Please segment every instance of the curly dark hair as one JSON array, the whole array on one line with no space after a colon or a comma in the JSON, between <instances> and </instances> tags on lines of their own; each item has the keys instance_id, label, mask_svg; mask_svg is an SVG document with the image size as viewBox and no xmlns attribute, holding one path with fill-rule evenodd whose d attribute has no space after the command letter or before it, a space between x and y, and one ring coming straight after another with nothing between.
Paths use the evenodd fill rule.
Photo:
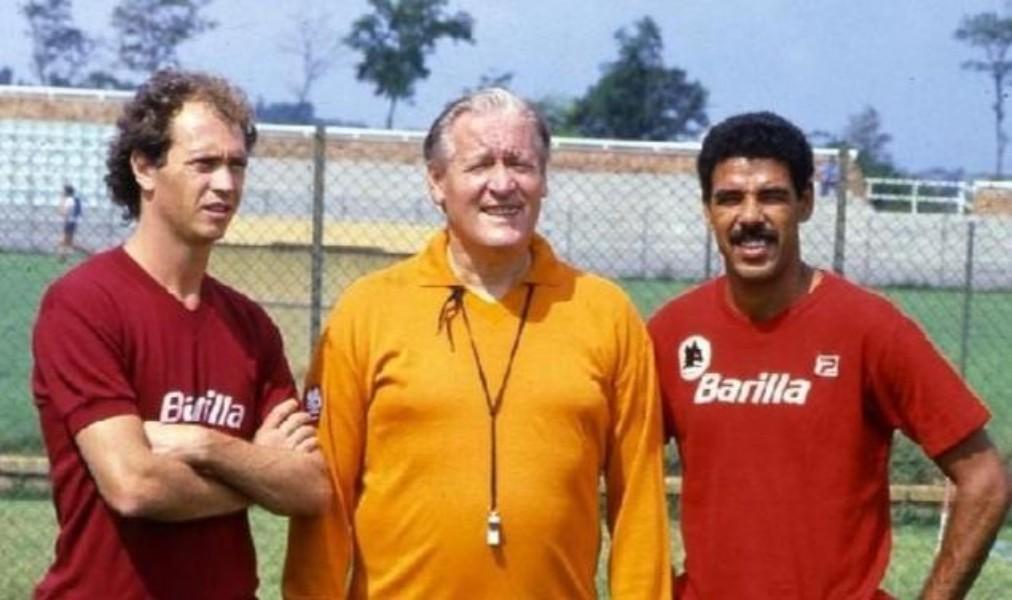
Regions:
<instances>
[{"instance_id":1,"label":"curly dark hair","mask_svg":"<svg viewBox=\"0 0 1012 600\"><path fill-rule=\"evenodd\" d=\"M247 151L252 151L257 138L253 111L244 93L221 77L205 73L172 69L164 69L156 72L138 88L134 97L125 105L116 125L116 134L110 144L106 161L107 169L105 180L113 202L123 207L125 220L137 219L141 211L140 190L131 167L131 156L136 150L159 167L163 165L171 143L171 123L186 101L197 101L207 103L227 121L235 124L242 130Z\"/></svg>"},{"instance_id":2,"label":"curly dark hair","mask_svg":"<svg viewBox=\"0 0 1012 600\"><path fill-rule=\"evenodd\" d=\"M800 194L811 186L811 180L814 170L812 149L805 136L797 126L775 113L765 111L739 114L728 118L712 128L706 136L697 159L697 171L702 191L702 201L708 203L712 190L712 174L718 163L734 157L773 159L788 167L795 193Z\"/></svg>"}]
</instances>

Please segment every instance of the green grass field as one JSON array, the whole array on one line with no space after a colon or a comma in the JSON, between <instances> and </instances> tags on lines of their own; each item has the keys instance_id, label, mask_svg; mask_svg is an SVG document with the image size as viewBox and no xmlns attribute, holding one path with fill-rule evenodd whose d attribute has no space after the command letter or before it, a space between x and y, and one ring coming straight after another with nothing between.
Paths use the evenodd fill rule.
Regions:
<instances>
[{"instance_id":1,"label":"green grass field","mask_svg":"<svg viewBox=\"0 0 1012 600\"><path fill-rule=\"evenodd\" d=\"M30 393L30 333L41 294L47 285L73 263L61 263L49 255L0 253L0 307L0 404L0 453L39 453L41 449ZM288 356L297 379L304 374L310 353L309 318L309 262L307 253L290 248L219 247L210 267L220 278L265 303L284 334ZM1006 367L1012 359L1012 292L978 292L971 297L964 369L969 380L991 406L995 417L990 427L993 438L1006 455L1012 454L1012 369ZM883 290L924 326L935 342L957 366L961 363L963 296L959 291L899 288ZM326 255L323 291L324 313L327 305L351 279L392 261L389 255L332 252ZM644 316L650 316L662 303L693 284L685 282L641 279L620 281Z\"/></svg>"},{"instance_id":2,"label":"green grass field","mask_svg":"<svg viewBox=\"0 0 1012 600\"><path fill-rule=\"evenodd\" d=\"M61 264L52 256L0 253L0 276L6 285L0 286L0 401L0 453L40 454L41 448L28 380L31 366L30 332L44 287L73 263ZM220 277L253 296L267 301L268 308L283 330L291 362L297 375L303 370L309 346L307 309L292 305L308 294L305 256L296 252L261 249L224 255L212 266ZM993 437L1007 455L1012 449L1012 370L1004 367L1012 356L1012 293L977 293L972 298L966 365L967 377L989 402L996 416L991 427ZM55 525L51 504L45 500L0 498L0 531L5 531L0 548L0 598L27 598L34 581L44 570L50 558ZM951 290L893 289L885 291L926 327L938 346L958 365L960 356L963 295ZM898 527L887 587L902 598L913 597L931 559L937 533L934 526L914 523ZM284 548L284 521L257 510L253 514L255 537L261 562L262 598L276 598ZM1012 527L1007 526L973 596L977 598L1000 598L1012 585ZM328 303L350 278L390 260L382 257L336 256L328 258L324 301ZM621 282L645 317L668 299L692 284L681 282L647 280L626 280ZM908 444L900 444L898 454L904 464L899 479L914 481L935 477L932 467Z\"/></svg>"},{"instance_id":3,"label":"green grass field","mask_svg":"<svg viewBox=\"0 0 1012 600\"><path fill-rule=\"evenodd\" d=\"M34 583L49 565L55 532L55 518L49 500L22 499L18 500L0 500L0 524L17 523L16 534L10 536L10 525L3 527L8 533L0 547L0 599L29 598ZM924 524L911 524L898 527L895 535L891 566L885 582L886 589L900 598L913 598L925 576L932 557L937 533L936 526ZM278 598L286 535L286 520L255 509L251 514L260 567L260 597L266 599ZM970 598L989 599L1006 598L1003 594L1012 588L1012 526L1006 526ZM599 572L598 581L599 590L606 590L606 578ZM673 540L676 558L681 563L677 540ZM677 522L672 521L672 533L678 533Z\"/></svg>"}]
</instances>

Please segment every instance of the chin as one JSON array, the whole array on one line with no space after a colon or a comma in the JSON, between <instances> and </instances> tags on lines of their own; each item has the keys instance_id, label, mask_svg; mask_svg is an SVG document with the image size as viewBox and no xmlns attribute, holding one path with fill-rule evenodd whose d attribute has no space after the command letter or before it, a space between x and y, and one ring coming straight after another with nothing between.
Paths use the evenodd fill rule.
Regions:
<instances>
[{"instance_id":1,"label":"chin","mask_svg":"<svg viewBox=\"0 0 1012 600\"><path fill-rule=\"evenodd\" d=\"M494 248L505 249L522 247L525 248L529 245L533 237L532 232L521 232L515 231L501 232L491 232L478 236L477 240L480 244L489 248Z\"/></svg>"},{"instance_id":2,"label":"chin","mask_svg":"<svg viewBox=\"0 0 1012 600\"><path fill-rule=\"evenodd\" d=\"M727 270L729 276L743 283L759 284L771 282L777 278L777 272L774 265L751 266L735 265Z\"/></svg>"}]
</instances>

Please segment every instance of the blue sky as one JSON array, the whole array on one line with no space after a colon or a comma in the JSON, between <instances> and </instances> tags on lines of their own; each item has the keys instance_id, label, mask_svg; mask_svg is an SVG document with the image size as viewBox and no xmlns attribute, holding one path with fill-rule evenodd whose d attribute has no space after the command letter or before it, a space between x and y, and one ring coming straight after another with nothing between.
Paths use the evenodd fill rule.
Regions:
<instances>
[{"instance_id":1,"label":"blue sky","mask_svg":"<svg viewBox=\"0 0 1012 600\"><path fill-rule=\"evenodd\" d=\"M394 125L401 128L425 128L444 103L489 73L513 72L513 89L528 97L581 95L598 78L601 64L616 57L615 30L649 14L659 24L664 38L666 63L680 67L710 90L708 113L713 122L743 110L772 109L796 121L804 130L842 131L848 116L870 105L879 110L885 130L894 137L888 148L899 166L917 171L931 167L963 168L970 173L991 171L994 160L992 93L987 77L960 69L961 62L979 55L952 37L962 15L1005 8L1005 0L830 0L819 2L796 0L729 0L725 1L597 0L450 0L451 8L469 11L476 20L475 45L440 44L430 62L432 77L418 84L415 102L398 107ZM180 48L184 65L221 72L245 87L251 96L273 100L290 99L296 58L279 50L284 36L293 29L293 16L300 11L317 16L328 11L335 30L344 36L352 20L367 10L366 0L334 1L214 0L207 13L219 22L218 29ZM356 56L343 46L329 75L318 84L312 96L319 115L381 126L387 104L353 76ZM29 78L27 26L14 9L18 0L1 0L9 17L0 21L0 63L14 66L16 76ZM92 32L106 33L113 0L76 0L75 12L79 25Z\"/></svg>"}]
</instances>

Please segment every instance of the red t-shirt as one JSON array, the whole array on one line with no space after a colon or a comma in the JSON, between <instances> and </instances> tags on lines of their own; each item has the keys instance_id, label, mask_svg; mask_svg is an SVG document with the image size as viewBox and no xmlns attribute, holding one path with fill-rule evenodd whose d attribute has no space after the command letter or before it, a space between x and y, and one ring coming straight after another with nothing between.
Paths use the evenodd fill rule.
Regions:
<instances>
[{"instance_id":1,"label":"red t-shirt","mask_svg":"<svg viewBox=\"0 0 1012 600\"><path fill-rule=\"evenodd\" d=\"M200 308L190 312L135 263L121 247L93 257L53 283L43 298L33 336L33 390L51 466L54 499L59 527L53 564L35 591L36 598L253 598L257 587L255 554L245 511L188 522L165 523L139 518L122 518L105 504L74 442L74 435L87 425L115 415L136 414L143 420L199 423L249 440L271 407L296 393L279 332L264 311L251 300L207 276L202 283Z\"/></svg>"},{"instance_id":2,"label":"red t-shirt","mask_svg":"<svg viewBox=\"0 0 1012 600\"><path fill-rule=\"evenodd\" d=\"M768 323L753 323L731 310L725 298L726 278L708 282L665 305L650 321L669 431L675 435L683 468L682 524L686 561L681 587L686 598L866 599L874 597L887 568L891 545L888 479L888 460L894 431L899 428L934 458L986 424L988 411L916 325L886 300L827 272L816 289Z\"/></svg>"}]
</instances>

